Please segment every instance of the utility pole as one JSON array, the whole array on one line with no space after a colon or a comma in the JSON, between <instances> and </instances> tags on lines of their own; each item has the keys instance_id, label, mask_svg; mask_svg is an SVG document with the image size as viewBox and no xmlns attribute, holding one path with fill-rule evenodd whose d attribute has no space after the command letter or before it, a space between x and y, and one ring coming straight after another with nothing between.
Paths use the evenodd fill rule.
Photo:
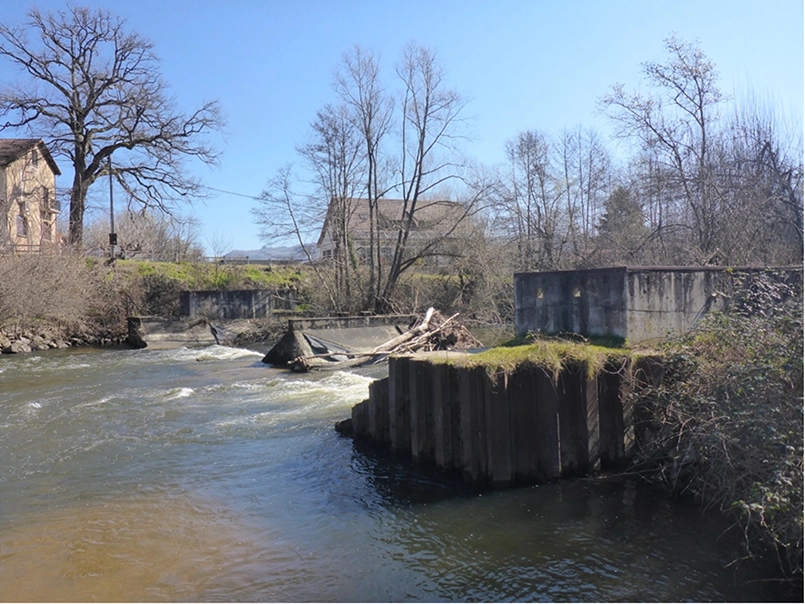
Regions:
<instances>
[{"instance_id":1,"label":"utility pole","mask_svg":"<svg viewBox=\"0 0 805 604\"><path fill-rule=\"evenodd\" d=\"M112 164L111 159L111 155L108 155L108 162L109 184L110 214L110 231L109 236L110 254L110 258L113 262L115 258L115 250L117 243L117 236L115 232L114 217L113 190Z\"/></svg>"}]
</instances>

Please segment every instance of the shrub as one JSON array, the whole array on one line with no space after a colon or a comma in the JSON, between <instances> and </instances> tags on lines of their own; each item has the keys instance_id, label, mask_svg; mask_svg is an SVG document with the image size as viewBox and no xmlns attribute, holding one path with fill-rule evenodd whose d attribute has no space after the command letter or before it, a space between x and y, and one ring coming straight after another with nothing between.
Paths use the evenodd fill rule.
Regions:
<instances>
[{"instance_id":1,"label":"shrub","mask_svg":"<svg viewBox=\"0 0 805 604\"><path fill-rule=\"evenodd\" d=\"M642 392L638 403L650 419L650 438L643 441L642 463L649 465L652 476L675 494L692 493L707 506L715 506L736 516L746 535L747 553L751 555L762 545L773 547L780 557L781 567L792 577L802 578L803 550L803 334L801 286L768 277L757 277L735 296L730 311L706 316L694 331L666 345L666 371L661 383Z\"/></svg>"}]
</instances>

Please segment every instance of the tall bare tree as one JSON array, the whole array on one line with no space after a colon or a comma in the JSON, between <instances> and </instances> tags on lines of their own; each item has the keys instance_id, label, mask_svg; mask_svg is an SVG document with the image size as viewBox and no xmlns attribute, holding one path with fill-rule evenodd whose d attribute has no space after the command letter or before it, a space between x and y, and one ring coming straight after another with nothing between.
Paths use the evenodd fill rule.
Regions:
<instances>
[{"instance_id":1,"label":"tall bare tree","mask_svg":"<svg viewBox=\"0 0 805 604\"><path fill-rule=\"evenodd\" d=\"M534 130L520 133L516 139L507 143L506 148L510 171L503 207L503 214L511 234L517 243L517 270L548 270L563 268L563 253L568 240L567 232L570 220L567 209L562 202L565 196L565 186L557 159L553 139L543 132Z\"/></svg>"},{"instance_id":2,"label":"tall bare tree","mask_svg":"<svg viewBox=\"0 0 805 604\"><path fill-rule=\"evenodd\" d=\"M403 86L399 117L400 121L400 145L398 157L399 190L402 202L391 262L376 306L379 310L390 301L402 274L418 259L452 235L469 214L475 212L487 184L465 176L466 166L457 158L458 142L462 137L462 112L466 103L456 91L446 86L444 71L434 51L424 46L408 45L396 72ZM451 216L451 225L442 225L442 235L426 242L424 247L412 253L409 247L410 235L415 228L417 212L438 201L433 199L433 194L454 182L462 185L466 192L462 210Z\"/></svg>"},{"instance_id":3,"label":"tall bare tree","mask_svg":"<svg viewBox=\"0 0 805 604\"><path fill-rule=\"evenodd\" d=\"M303 186L294 194L290 169L271 181L260 206L253 211L267 239L279 239L281 235L294 233L301 244L309 240L311 224L325 225L332 240L332 281L321 284L334 309L388 311L393 305L393 298L401 277L418 261L446 250L456 237L456 230L477 207L485 186L457 156L464 100L445 85L444 75L433 51L413 45L406 50L397 73L401 87L399 104L384 89L378 58L357 46L345 55L336 74L334 90L341 104L325 106L312 124L310 141L296 150L303 160ZM359 204L364 209L357 215L363 231L368 223L368 248L361 232L360 257L356 252L349 222ZM363 295L360 309L352 308L356 291ZM313 268L320 277L328 276L322 264ZM455 194L445 195L453 182ZM360 218L368 206L368 221ZM277 225L287 227L282 233Z\"/></svg>"},{"instance_id":4,"label":"tall bare tree","mask_svg":"<svg viewBox=\"0 0 805 604\"><path fill-rule=\"evenodd\" d=\"M802 133L787 131L771 107L764 106L751 98L737 108L728 125L730 136L726 138L720 149L722 166L719 172L726 199L724 210L727 234L721 244L731 262L748 264L755 263L769 265L798 264L802 262L803 244L803 166Z\"/></svg>"},{"instance_id":5,"label":"tall bare tree","mask_svg":"<svg viewBox=\"0 0 805 604\"><path fill-rule=\"evenodd\" d=\"M576 127L575 129L562 131L558 151L560 156L564 187L564 193L567 216L569 244L572 252L568 261L575 267L587 267L592 260L597 223L603 211L604 201L611 190L614 173L611 157L601 138L595 130Z\"/></svg>"},{"instance_id":6,"label":"tall bare tree","mask_svg":"<svg viewBox=\"0 0 805 604\"><path fill-rule=\"evenodd\" d=\"M379 212L379 201L389 190L383 168L383 145L391 127L393 101L382 86L379 59L371 52L355 46L350 53L345 53L335 79L336 92L349 109L352 123L363 143L363 180L362 194L368 201L369 217L369 278L367 306L374 307L382 281L381 256L381 243L378 233L380 217Z\"/></svg>"},{"instance_id":7,"label":"tall bare tree","mask_svg":"<svg viewBox=\"0 0 805 604\"><path fill-rule=\"evenodd\" d=\"M651 153L661 165L665 174L673 177L674 192L669 201L680 199L684 204L684 219L694 235L694 247L689 252L688 261L708 263L714 260L718 251L719 218L723 197L717 185L712 154L717 141L719 120L718 109L724 98L718 86L718 72L698 46L672 37L664 41L669 57L666 63L648 62L643 64L644 75L658 93L652 96L627 92L622 85L616 85L601 101L603 108L618 128L618 135L639 140L645 150Z\"/></svg>"},{"instance_id":8,"label":"tall bare tree","mask_svg":"<svg viewBox=\"0 0 805 604\"><path fill-rule=\"evenodd\" d=\"M184 168L188 157L212 164L217 160L217 153L204 137L223 125L217 102L207 102L187 116L178 111L172 99L167 96L152 44L138 34L127 31L125 22L104 10L70 6L66 11L42 13L35 8L29 12L29 22L20 28L0 23L0 56L9 60L28 76L28 81L0 90L0 116L9 116L0 130L12 128L24 129L47 140L55 154L68 157L74 171L70 195L69 234L72 245L81 246L87 191L101 177L111 172L133 203L169 212L175 202L201 195L204 189Z\"/></svg>"}]
</instances>

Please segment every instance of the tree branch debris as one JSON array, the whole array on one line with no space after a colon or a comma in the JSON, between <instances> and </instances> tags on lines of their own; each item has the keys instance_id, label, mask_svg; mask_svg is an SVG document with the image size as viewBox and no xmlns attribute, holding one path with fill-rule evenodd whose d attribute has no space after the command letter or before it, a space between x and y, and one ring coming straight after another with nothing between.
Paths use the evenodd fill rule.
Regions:
<instances>
[{"instance_id":1,"label":"tree branch debris","mask_svg":"<svg viewBox=\"0 0 805 604\"><path fill-rule=\"evenodd\" d=\"M468 349L481 346L480 342L462 325L455 320L458 314L445 318L437 311L431 307L407 331L369 351L329 353L297 357L287 364L293 372L307 372L313 370L334 370L373 364L384 361L391 355L426 351ZM337 357L349 357L345 360L332 360Z\"/></svg>"}]
</instances>

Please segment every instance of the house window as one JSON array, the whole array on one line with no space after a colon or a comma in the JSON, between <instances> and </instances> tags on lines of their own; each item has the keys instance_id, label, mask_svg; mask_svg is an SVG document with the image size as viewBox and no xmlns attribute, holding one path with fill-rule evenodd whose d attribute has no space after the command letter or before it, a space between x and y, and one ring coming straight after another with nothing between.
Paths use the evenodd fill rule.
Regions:
<instances>
[{"instance_id":1,"label":"house window","mask_svg":"<svg viewBox=\"0 0 805 604\"><path fill-rule=\"evenodd\" d=\"M24 215L20 214L16 217L16 226L17 236L27 238L28 236L28 225L27 220Z\"/></svg>"},{"instance_id":2,"label":"house window","mask_svg":"<svg viewBox=\"0 0 805 604\"><path fill-rule=\"evenodd\" d=\"M42 192L43 204L42 206L43 210L50 209L49 198L49 189L45 186L42 187Z\"/></svg>"},{"instance_id":3,"label":"house window","mask_svg":"<svg viewBox=\"0 0 805 604\"><path fill-rule=\"evenodd\" d=\"M38 150L33 150L32 153L32 165L35 167L39 166L38 165L39 155L37 151Z\"/></svg>"},{"instance_id":4,"label":"house window","mask_svg":"<svg viewBox=\"0 0 805 604\"><path fill-rule=\"evenodd\" d=\"M41 221L42 227L41 236L43 241L52 241L52 225L49 219L49 213L46 211L41 211Z\"/></svg>"}]
</instances>

